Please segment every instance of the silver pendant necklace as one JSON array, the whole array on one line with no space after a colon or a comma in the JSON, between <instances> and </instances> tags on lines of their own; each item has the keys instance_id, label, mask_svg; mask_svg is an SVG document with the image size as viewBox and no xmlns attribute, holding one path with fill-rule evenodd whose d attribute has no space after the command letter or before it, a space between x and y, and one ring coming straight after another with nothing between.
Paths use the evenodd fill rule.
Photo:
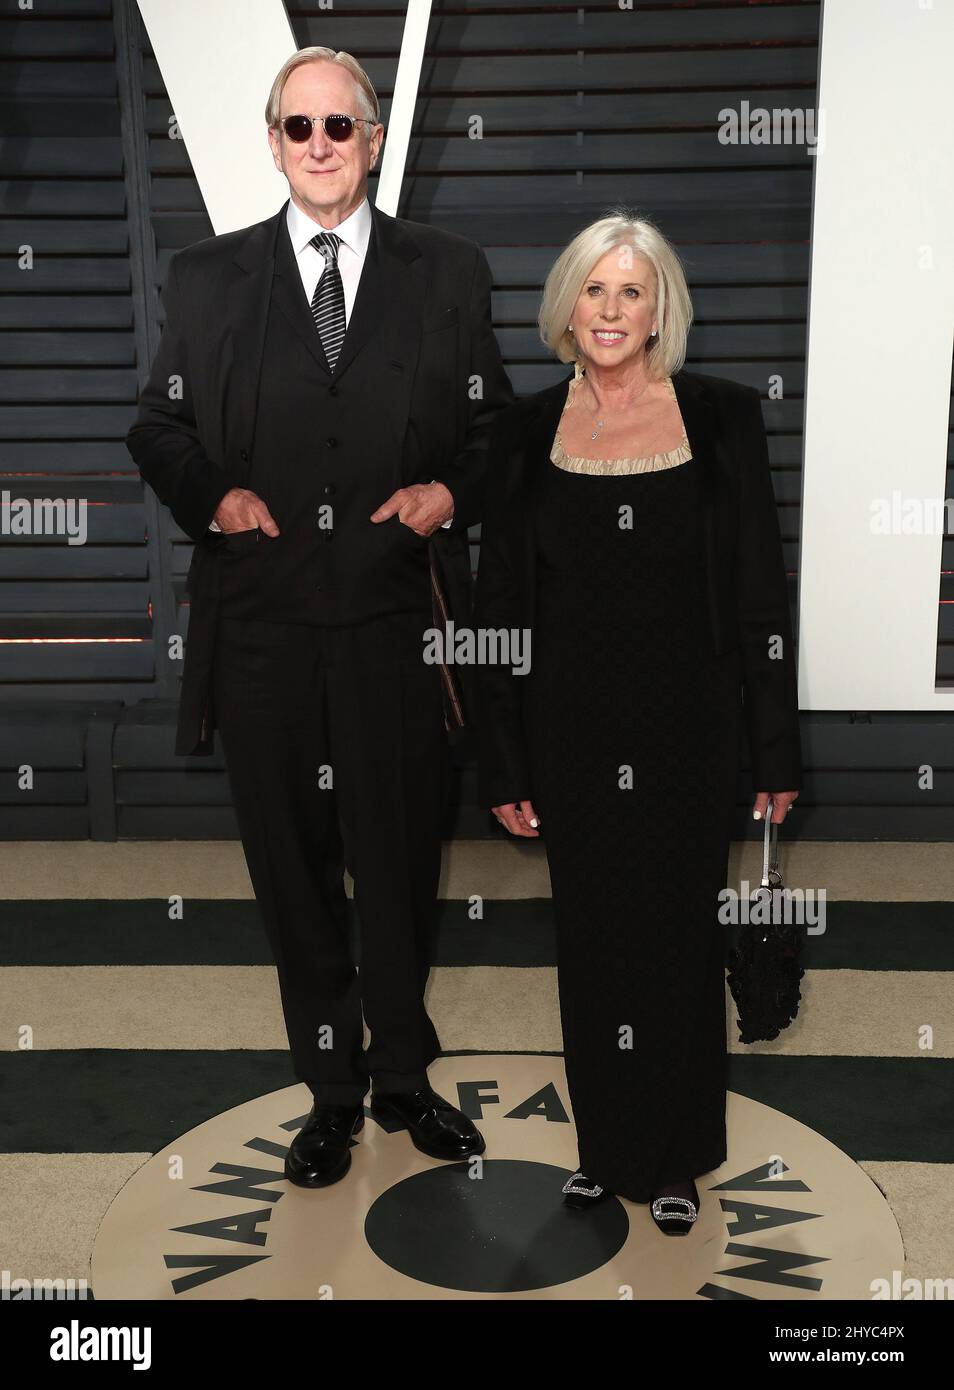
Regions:
<instances>
[{"instance_id":1,"label":"silver pendant necklace","mask_svg":"<svg viewBox=\"0 0 954 1390\"><path fill-rule=\"evenodd\" d=\"M595 441L598 437L605 423L605 419L597 419L597 428L591 434L591 440ZM638 401L648 388L652 381L647 381L639 395L629 404L634 404Z\"/></svg>"}]
</instances>

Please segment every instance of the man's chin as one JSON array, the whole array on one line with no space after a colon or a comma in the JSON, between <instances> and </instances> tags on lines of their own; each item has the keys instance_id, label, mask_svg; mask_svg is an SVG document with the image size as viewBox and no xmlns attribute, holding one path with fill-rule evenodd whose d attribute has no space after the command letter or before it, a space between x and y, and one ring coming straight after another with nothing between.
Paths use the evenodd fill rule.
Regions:
<instances>
[{"instance_id":1,"label":"man's chin","mask_svg":"<svg viewBox=\"0 0 954 1390\"><path fill-rule=\"evenodd\" d=\"M309 173L305 175L305 187L313 191L322 188L337 188L340 192L341 182L336 171L330 174L318 173Z\"/></svg>"}]
</instances>

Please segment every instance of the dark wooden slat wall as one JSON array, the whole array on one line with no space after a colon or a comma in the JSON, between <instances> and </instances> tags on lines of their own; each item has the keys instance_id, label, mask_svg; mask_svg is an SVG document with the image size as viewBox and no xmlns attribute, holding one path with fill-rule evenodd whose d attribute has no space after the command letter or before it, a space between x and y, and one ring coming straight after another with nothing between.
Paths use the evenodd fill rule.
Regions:
<instances>
[{"instance_id":1,"label":"dark wooden slat wall","mask_svg":"<svg viewBox=\"0 0 954 1390\"><path fill-rule=\"evenodd\" d=\"M63 535L0 536L0 833L9 838L67 838L115 835L111 761L112 730L127 702L173 688L171 679L157 680L154 655L154 581L148 499L122 440L133 417L138 389L135 312L113 13L109 0L47 0L30 12L6 5L0 20L0 239L0 487L12 497L69 499L86 505L87 542L71 547ZM23 246L32 247L33 269L17 264ZM24 786L23 767L32 768L32 787Z\"/></svg>"},{"instance_id":2,"label":"dark wooden slat wall","mask_svg":"<svg viewBox=\"0 0 954 1390\"><path fill-rule=\"evenodd\" d=\"M0 671L0 693L14 716L0 737L0 833L12 835L231 836L237 834L221 755L191 762L171 756L176 687L156 678L154 632L187 630L186 573L192 546L166 515L158 520L161 574L143 540L148 504L121 441L143 367L142 342L159 328L157 298L173 251L212 233L183 142L167 138L172 110L132 0L116 0L142 44L141 183L129 177L129 123L124 161L117 96L114 5L108 0L45 0L43 26L8 19L3 108L17 139L0 150L5 245L43 244L27 297L7 256L0 264L0 383L4 473L56 475L59 491L87 489L92 543L63 558L48 544L0 549L0 635L122 635L122 643L89 642L87 653L35 649ZM812 162L801 146L722 145L715 134L723 107L813 108L815 102L820 10L818 0L684 0L621 11L615 3L559 4L544 0L458 0L434 4L400 214L468 235L483 244L494 272L493 322L517 394L538 390L564 373L540 343L534 323L542 280L566 240L616 202L637 206L675 240L686 266L695 308L688 366L755 385L761 390L793 601L797 581ZM916 768L926 761L944 770L949 719L922 715L865 715L803 715L807 777L793 834L822 838L954 838L954 797L941 785L930 802L917 787ZM366 63L388 120L405 7L394 0L363 0L324 12L315 2L288 6L297 41L347 49ZM130 276L129 197L146 197L149 231L140 259L156 280L138 297ZM449 834L487 834L487 821L474 808L474 768L465 766ZM24 746L38 743L42 789L29 806L9 788ZM87 796L84 757L111 745L112 814L101 774L95 799ZM954 620L942 601L938 673L954 678ZM48 699L42 714L13 707L18 692ZM768 400L769 377L784 380L784 400ZM748 834L742 777L737 834ZM473 116L483 119L483 139L467 138ZM954 570L954 552L945 541L944 570ZM473 529L472 557L479 562L479 528Z\"/></svg>"},{"instance_id":3,"label":"dark wooden slat wall","mask_svg":"<svg viewBox=\"0 0 954 1390\"><path fill-rule=\"evenodd\" d=\"M2 192L0 287L0 484L13 498L50 496L87 501L87 544L70 547L62 536L4 537L0 552L0 685L5 703L27 695L57 703L66 684L80 684L92 694L127 699L154 688L145 515L141 482L121 441L133 415L137 386L125 189L112 15L109 0L52 0L32 12L6 7L0 22L0 104L6 138L0 145ZM33 269L20 269L17 253L23 245L33 248Z\"/></svg>"}]
</instances>

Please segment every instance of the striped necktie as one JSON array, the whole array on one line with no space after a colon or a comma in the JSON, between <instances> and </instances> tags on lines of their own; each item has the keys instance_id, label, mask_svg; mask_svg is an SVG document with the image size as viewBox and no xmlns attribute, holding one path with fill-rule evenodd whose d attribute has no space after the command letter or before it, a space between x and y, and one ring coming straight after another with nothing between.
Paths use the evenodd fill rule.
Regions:
<instances>
[{"instance_id":1,"label":"striped necktie","mask_svg":"<svg viewBox=\"0 0 954 1390\"><path fill-rule=\"evenodd\" d=\"M311 311L329 366L333 372L346 332L346 321L344 291L337 258L341 238L331 232L322 232L312 238L311 243L325 258L325 268L317 284L311 303Z\"/></svg>"}]
</instances>

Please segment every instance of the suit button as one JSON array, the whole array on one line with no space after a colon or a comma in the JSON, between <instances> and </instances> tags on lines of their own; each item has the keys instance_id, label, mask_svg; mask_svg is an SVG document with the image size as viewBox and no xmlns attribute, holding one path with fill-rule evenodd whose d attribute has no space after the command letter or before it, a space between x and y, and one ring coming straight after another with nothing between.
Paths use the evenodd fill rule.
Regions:
<instances>
[{"instance_id":1,"label":"suit button","mask_svg":"<svg viewBox=\"0 0 954 1390\"><path fill-rule=\"evenodd\" d=\"M338 395L338 390L336 385L332 384L329 387L329 395L334 396Z\"/></svg>"},{"instance_id":2,"label":"suit button","mask_svg":"<svg viewBox=\"0 0 954 1390\"><path fill-rule=\"evenodd\" d=\"M248 454L246 450L242 450L240 454L240 459L244 462L248 460Z\"/></svg>"},{"instance_id":3,"label":"suit button","mask_svg":"<svg viewBox=\"0 0 954 1390\"><path fill-rule=\"evenodd\" d=\"M334 484L329 483L323 487L323 491L324 495L331 495L335 493L336 489Z\"/></svg>"},{"instance_id":4,"label":"suit button","mask_svg":"<svg viewBox=\"0 0 954 1390\"><path fill-rule=\"evenodd\" d=\"M326 443L328 447L335 447L338 442L335 436L331 436L327 438Z\"/></svg>"}]
</instances>

